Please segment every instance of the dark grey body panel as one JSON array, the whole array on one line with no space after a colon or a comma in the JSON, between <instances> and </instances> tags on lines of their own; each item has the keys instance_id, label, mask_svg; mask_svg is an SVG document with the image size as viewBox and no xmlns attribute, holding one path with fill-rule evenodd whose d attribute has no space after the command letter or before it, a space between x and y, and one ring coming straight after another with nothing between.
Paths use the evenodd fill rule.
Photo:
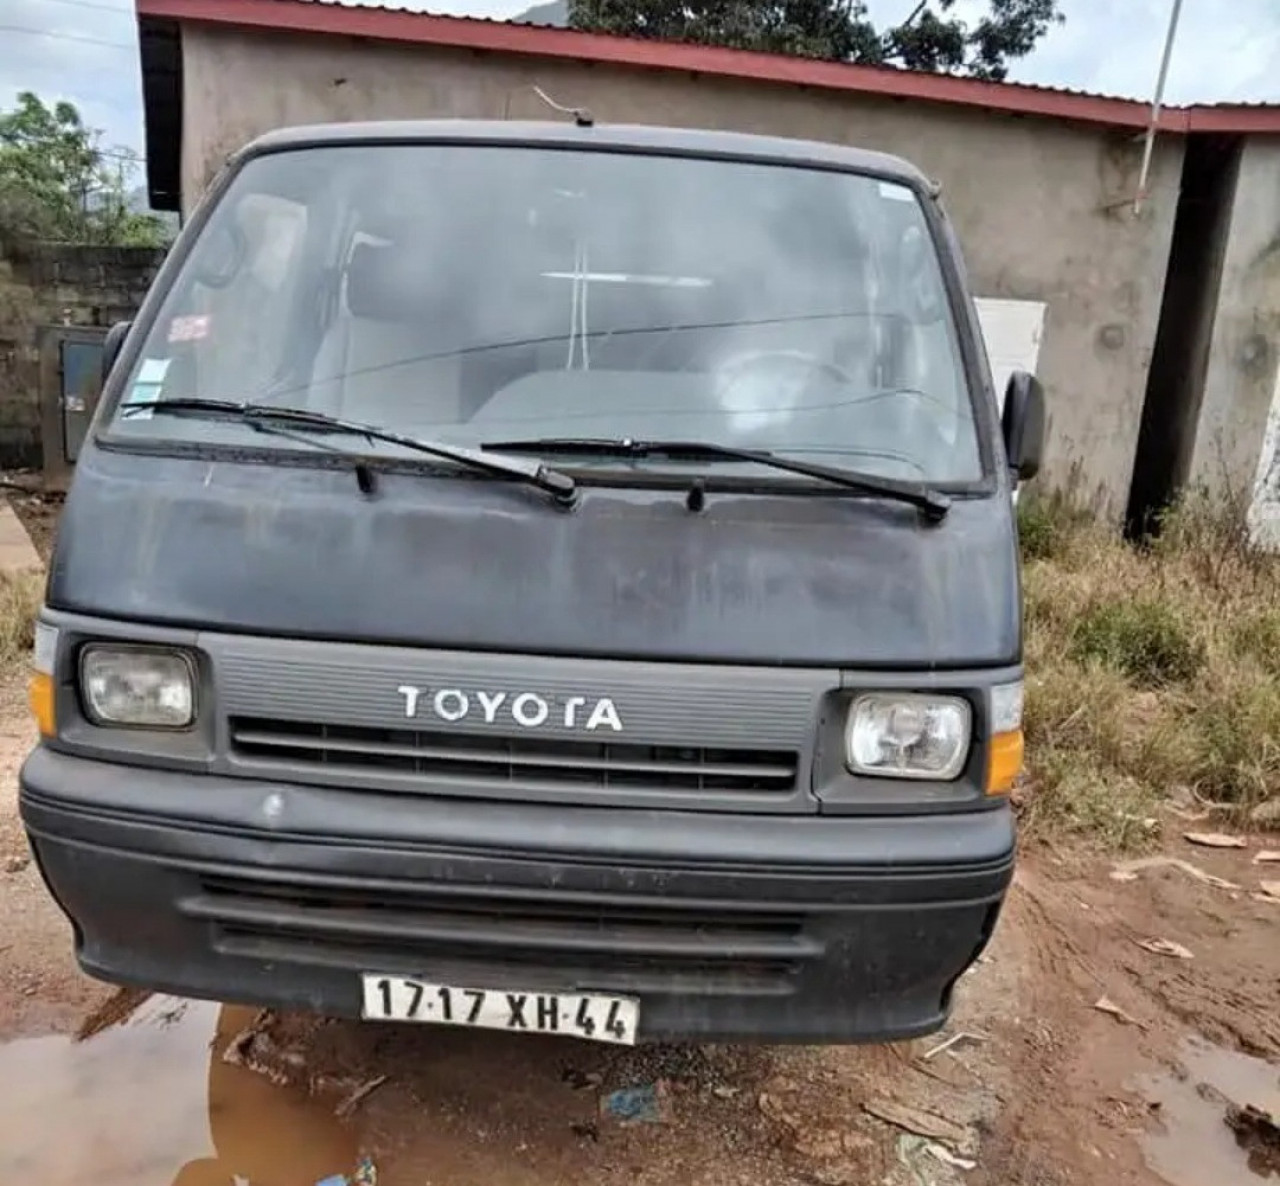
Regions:
<instances>
[{"instance_id":1,"label":"dark grey body panel","mask_svg":"<svg viewBox=\"0 0 1280 1186\"><path fill-rule=\"evenodd\" d=\"M697 886L697 873L794 874L808 885L782 891L784 898L809 895L828 875L874 881L889 868L946 879L947 870L1001 872L1015 846L1011 814L1003 801L990 811L852 820L795 819L782 822L763 816L709 816L698 813L540 804L473 803L290 784L271 780L210 775L195 783L183 775L70 756L42 747L31 754L21 776L29 798L41 800L46 811L84 818L90 831L69 822L68 838L89 841L93 821L171 831L155 851L172 855L218 855L215 835L236 833L263 841L316 843L331 849L336 867L346 864L340 850L382 846L406 854L428 852L483 853L491 859L560 861L608 867L631 863L641 868L683 868L690 887ZM392 878L409 870L389 854L384 872ZM204 842L182 838L204 834Z\"/></svg>"},{"instance_id":2,"label":"dark grey body panel","mask_svg":"<svg viewBox=\"0 0 1280 1186\"><path fill-rule=\"evenodd\" d=\"M320 145L375 145L379 143L416 143L530 146L606 152L645 152L649 154L726 157L736 160L765 160L805 168L841 169L876 175L918 189L932 188L927 177L909 161L891 154L823 141L700 128L665 128L658 124L595 124L586 129L563 120L386 119L352 123L300 124L268 131L247 144L227 164L232 169L241 158Z\"/></svg>"},{"instance_id":3,"label":"dark grey body panel","mask_svg":"<svg viewBox=\"0 0 1280 1186\"><path fill-rule=\"evenodd\" d=\"M581 127L567 121L443 120L388 120L291 126L269 131L243 147L228 163L232 168L239 158L318 145L360 145L415 142L485 144L656 154L679 154L769 161L801 167L825 167L878 175L922 190L930 187L926 176L906 159L890 154L829 142L706 129L608 123Z\"/></svg>"},{"instance_id":4,"label":"dark grey body panel","mask_svg":"<svg viewBox=\"0 0 1280 1186\"><path fill-rule=\"evenodd\" d=\"M1013 518L1003 496L958 500L944 522L928 527L910 507L860 498L712 493L701 515L685 510L682 490L588 488L577 511L563 513L527 487L463 477L387 475L374 499L360 495L350 469L121 454L96 448L85 451L64 511L49 586L49 606L111 618L220 631L503 652L798 666L878 668L925 671L1015 664L1021 659L1019 588Z\"/></svg>"},{"instance_id":5,"label":"dark grey body panel","mask_svg":"<svg viewBox=\"0 0 1280 1186\"><path fill-rule=\"evenodd\" d=\"M1013 866L1013 830L1010 809L897 820L768 819L685 813L449 802L138 769L39 750L22 771L22 814L46 883L75 924L78 959L89 975L204 998L358 1015L360 971L416 975L447 983L515 991L612 991L638 994L642 1001L641 1037L881 1042L934 1031L946 1021L954 983L992 934Z\"/></svg>"}]
</instances>

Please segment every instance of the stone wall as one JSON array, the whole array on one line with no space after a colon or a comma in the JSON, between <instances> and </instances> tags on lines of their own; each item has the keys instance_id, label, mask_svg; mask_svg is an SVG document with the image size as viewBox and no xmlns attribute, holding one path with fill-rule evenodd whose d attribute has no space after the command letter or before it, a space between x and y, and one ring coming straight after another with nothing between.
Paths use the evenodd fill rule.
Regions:
<instances>
[{"instance_id":1,"label":"stone wall","mask_svg":"<svg viewBox=\"0 0 1280 1186\"><path fill-rule=\"evenodd\" d=\"M164 250L70 245L39 245L0 253L0 468L38 468L42 462L39 336L44 326L82 326L106 328L135 314L164 255Z\"/></svg>"}]
</instances>

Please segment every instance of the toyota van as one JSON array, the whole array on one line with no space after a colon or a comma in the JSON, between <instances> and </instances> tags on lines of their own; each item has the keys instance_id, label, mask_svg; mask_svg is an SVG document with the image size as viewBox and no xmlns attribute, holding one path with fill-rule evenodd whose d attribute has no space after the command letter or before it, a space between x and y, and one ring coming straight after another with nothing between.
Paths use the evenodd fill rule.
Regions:
<instances>
[{"instance_id":1,"label":"toyota van","mask_svg":"<svg viewBox=\"0 0 1280 1186\"><path fill-rule=\"evenodd\" d=\"M1011 879L1016 837L1009 796L1022 764L1022 627L1013 494L1040 464L1044 394L1028 373L995 392L964 265L937 187L906 161L853 148L734 134L596 125L576 123L386 123L294 128L261 137L229 161L180 234L134 323L112 330L105 387L65 505L35 643L31 699L41 738L21 771L21 811L44 882L71 922L79 964L94 978L194 997L385 1021L480 1027L626 1043L658 1038L866 1043L924 1034L944 1024L957 981L989 941Z\"/></svg>"}]
</instances>

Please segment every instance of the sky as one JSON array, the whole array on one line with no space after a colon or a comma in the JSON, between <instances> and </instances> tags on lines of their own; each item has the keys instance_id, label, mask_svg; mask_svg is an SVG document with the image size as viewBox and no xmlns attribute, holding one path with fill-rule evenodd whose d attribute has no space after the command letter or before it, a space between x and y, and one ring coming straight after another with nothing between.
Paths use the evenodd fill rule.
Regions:
<instances>
[{"instance_id":1,"label":"sky","mask_svg":"<svg viewBox=\"0 0 1280 1186\"><path fill-rule=\"evenodd\" d=\"M0 108L10 106L17 91L32 90L48 101L64 97L76 102L89 126L103 130L106 143L142 149L141 101L133 0L0 0ZM1059 0L1067 22L1051 32L1028 58L1016 64L1011 75L1015 80L1151 99L1173 0ZM1280 0L1185 0L1167 88L1168 102L1280 102ZM399 6L471 16L509 17L525 10L534 0L408 0ZM873 19L883 24L899 20L914 6L913 0L867 0ZM957 0L960 12L981 11L986 0Z\"/></svg>"}]
</instances>

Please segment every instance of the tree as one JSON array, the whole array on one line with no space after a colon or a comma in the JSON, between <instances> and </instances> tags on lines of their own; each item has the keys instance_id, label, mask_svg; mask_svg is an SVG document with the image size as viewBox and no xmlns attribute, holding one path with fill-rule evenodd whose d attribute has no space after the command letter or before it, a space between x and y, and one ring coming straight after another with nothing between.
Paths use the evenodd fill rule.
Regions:
<instances>
[{"instance_id":1,"label":"tree","mask_svg":"<svg viewBox=\"0 0 1280 1186\"><path fill-rule=\"evenodd\" d=\"M1057 0L988 0L988 13L972 23L954 14L957 0L921 0L902 23L880 31L869 21L864 0L569 0L569 24L575 28L654 39L694 42L879 65L896 65L915 70L964 74L991 80L1005 79L1009 61L1027 55L1052 26L1063 21Z\"/></svg>"},{"instance_id":2,"label":"tree","mask_svg":"<svg viewBox=\"0 0 1280 1186\"><path fill-rule=\"evenodd\" d=\"M130 199L129 183L139 167L138 157L126 149L103 149L100 132L86 127L75 105L61 100L50 107L32 92L21 92L12 110L0 110L0 236L14 239L120 245L159 246L165 243L169 234L162 219L144 210L137 210Z\"/></svg>"}]
</instances>

